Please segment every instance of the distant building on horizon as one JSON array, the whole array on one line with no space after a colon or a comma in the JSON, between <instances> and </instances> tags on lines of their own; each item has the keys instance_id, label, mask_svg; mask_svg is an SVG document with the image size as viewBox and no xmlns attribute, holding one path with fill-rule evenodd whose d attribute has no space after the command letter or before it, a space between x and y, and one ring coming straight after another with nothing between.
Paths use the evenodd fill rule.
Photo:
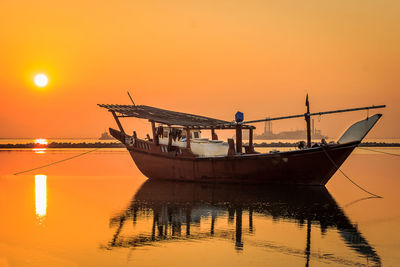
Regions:
<instances>
[{"instance_id":1,"label":"distant building on horizon","mask_svg":"<svg viewBox=\"0 0 400 267\"><path fill-rule=\"evenodd\" d=\"M113 140L114 138L108 134L109 133L105 131L105 132L102 133L99 139L100 140Z\"/></svg>"},{"instance_id":2,"label":"distant building on horizon","mask_svg":"<svg viewBox=\"0 0 400 267\"><path fill-rule=\"evenodd\" d=\"M266 121L264 127L264 132L261 134L254 134L253 140L254 139L261 140L265 140L288 139L306 139L307 137L307 129L301 130L288 131L284 131L274 134L273 132L272 121ZM314 119L312 119L312 123L311 136L312 139L321 139L323 138L327 140L328 136L322 134L321 130L316 129L315 126ZM247 131L243 131L243 137L244 139L248 139L248 135Z\"/></svg>"}]
</instances>

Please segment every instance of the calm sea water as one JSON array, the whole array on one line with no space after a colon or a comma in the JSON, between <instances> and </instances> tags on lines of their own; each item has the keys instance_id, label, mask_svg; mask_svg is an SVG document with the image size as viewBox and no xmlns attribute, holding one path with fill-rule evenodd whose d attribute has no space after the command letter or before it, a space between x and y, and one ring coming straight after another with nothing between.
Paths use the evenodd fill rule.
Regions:
<instances>
[{"instance_id":1,"label":"calm sea water","mask_svg":"<svg viewBox=\"0 0 400 267\"><path fill-rule=\"evenodd\" d=\"M399 157L380 154L358 148L342 166L342 171L368 190L384 197L372 198L354 186L340 172L334 175L326 188L295 187L207 185L148 182L138 170L125 149L101 149L81 157L42 169L19 175L13 173L49 163L81 153L88 150L63 149L42 151L20 150L0 151L0 266L207 266L399 266L400 262L400 202ZM400 154L400 148L375 148L386 152Z\"/></svg>"}]
</instances>

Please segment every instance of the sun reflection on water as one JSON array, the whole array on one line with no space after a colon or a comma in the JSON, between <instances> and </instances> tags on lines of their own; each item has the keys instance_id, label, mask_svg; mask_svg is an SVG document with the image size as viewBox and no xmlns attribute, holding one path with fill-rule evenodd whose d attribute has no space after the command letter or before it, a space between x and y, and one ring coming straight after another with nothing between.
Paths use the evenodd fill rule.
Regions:
<instances>
[{"instance_id":1,"label":"sun reflection on water","mask_svg":"<svg viewBox=\"0 0 400 267\"><path fill-rule=\"evenodd\" d=\"M33 148L32 151L33 149L34 153L39 154L45 154L46 152L46 148Z\"/></svg>"},{"instance_id":2,"label":"sun reflection on water","mask_svg":"<svg viewBox=\"0 0 400 267\"><path fill-rule=\"evenodd\" d=\"M36 215L39 220L39 223L42 223L46 215L47 209L47 176L45 175L35 175L35 201Z\"/></svg>"}]
</instances>

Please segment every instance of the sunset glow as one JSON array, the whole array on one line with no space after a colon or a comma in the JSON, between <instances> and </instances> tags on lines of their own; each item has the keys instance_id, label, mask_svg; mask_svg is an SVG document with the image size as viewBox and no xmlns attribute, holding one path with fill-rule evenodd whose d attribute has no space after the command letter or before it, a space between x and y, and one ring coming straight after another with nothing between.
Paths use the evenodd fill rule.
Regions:
<instances>
[{"instance_id":1,"label":"sunset glow","mask_svg":"<svg viewBox=\"0 0 400 267\"><path fill-rule=\"evenodd\" d=\"M398 36L400 21L398 1L297 1L290 4L284 1L257 1L252 4L242 0L233 2L191 1L146 2L126 1L116 4L102 1L93 3L74 0L60 9L53 1L46 0L35 6L28 2L8 1L2 6L0 20L5 27L0 28L2 39L0 53L3 74L0 80L0 98L7 99L0 108L4 137L24 137L28 126L31 135L41 134L58 137L94 137L113 122L113 118L105 118L105 111L97 108L96 103L131 104L126 92L130 87L133 100L140 104L213 117L230 121L238 109L249 119L304 113L304 97L309 92L312 112L371 105L385 104L390 108L385 114L384 123L371 131L370 138L398 136L399 130L397 119L400 113L398 86L400 82L397 63L400 59ZM330 137L339 137L349 121L326 116L317 127ZM273 123L276 132L304 128L303 120ZM146 135L148 127L135 124L135 131L141 135ZM34 83L32 75L43 74L41 83ZM36 120L32 126L25 117L28 112ZM360 114L349 114L350 121L358 119ZM74 117L70 127L66 127L65 120ZM255 133L261 133L264 126L259 124ZM29 85L37 88L41 93L29 89Z\"/></svg>"},{"instance_id":2,"label":"sunset glow","mask_svg":"<svg viewBox=\"0 0 400 267\"><path fill-rule=\"evenodd\" d=\"M35 139L35 144L42 145L47 145L48 143L47 139L41 138L37 138L39 139Z\"/></svg>"}]
</instances>

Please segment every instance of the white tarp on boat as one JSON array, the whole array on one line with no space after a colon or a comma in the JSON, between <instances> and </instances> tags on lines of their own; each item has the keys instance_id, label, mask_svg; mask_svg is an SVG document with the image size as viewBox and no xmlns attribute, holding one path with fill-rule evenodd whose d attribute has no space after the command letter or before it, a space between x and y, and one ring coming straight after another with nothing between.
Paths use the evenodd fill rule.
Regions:
<instances>
[{"instance_id":1,"label":"white tarp on boat","mask_svg":"<svg viewBox=\"0 0 400 267\"><path fill-rule=\"evenodd\" d=\"M226 156L228 152L228 148L229 148L228 144L221 141L216 141L201 139L191 139L190 145L191 149L192 152L197 155L206 157L215 156ZM172 145L175 146L182 147L182 148L186 147L186 141L176 140L177 141L172 141ZM167 145L168 143L168 138L160 138L159 140L160 144Z\"/></svg>"}]
</instances>

